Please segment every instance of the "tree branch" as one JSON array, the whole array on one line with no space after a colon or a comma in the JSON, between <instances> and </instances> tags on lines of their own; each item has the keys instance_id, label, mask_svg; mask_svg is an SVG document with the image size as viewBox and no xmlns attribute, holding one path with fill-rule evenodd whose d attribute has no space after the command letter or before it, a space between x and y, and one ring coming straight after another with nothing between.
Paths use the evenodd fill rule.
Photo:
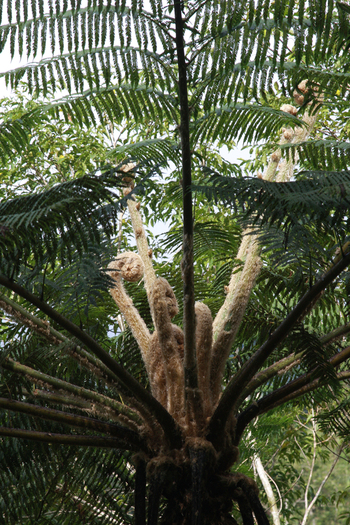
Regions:
<instances>
[{"instance_id":1,"label":"tree branch","mask_svg":"<svg viewBox=\"0 0 350 525\"><path fill-rule=\"evenodd\" d=\"M60 314L46 303L41 300L21 286L4 276L0 274L0 285L4 286L22 297L38 308L65 329L72 335L77 338L88 348L117 376L119 381L142 403L145 405L154 416L162 427L172 447L177 448L181 447L182 439L181 432L176 422L163 406L118 363L92 338L73 323Z\"/></svg>"}]
</instances>

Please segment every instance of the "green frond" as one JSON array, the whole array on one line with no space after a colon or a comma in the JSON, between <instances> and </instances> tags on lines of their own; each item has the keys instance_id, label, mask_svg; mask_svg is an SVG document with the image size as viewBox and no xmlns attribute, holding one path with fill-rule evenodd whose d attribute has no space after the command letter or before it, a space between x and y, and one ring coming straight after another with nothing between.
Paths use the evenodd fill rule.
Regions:
<instances>
[{"instance_id":1,"label":"green frond","mask_svg":"<svg viewBox=\"0 0 350 525\"><path fill-rule=\"evenodd\" d=\"M40 110L32 110L19 118L3 120L0 124L0 153L3 158L7 158L12 150L14 150L20 154L24 150L25 145L29 144L31 129L40 122L46 121L47 117L42 114Z\"/></svg>"},{"instance_id":2,"label":"green frond","mask_svg":"<svg viewBox=\"0 0 350 525\"><path fill-rule=\"evenodd\" d=\"M53 265L59 250L61 259L70 258L72 249L80 252L91 241L99 242L101 228L105 234L110 235L114 232L114 223L119 206L113 190L121 185L121 181L117 176L116 169L109 169L103 173L85 176L53 187L45 192L16 198L0 204L1 245L7 254L2 263L17 260L17 265L21 257L26 256L32 251L36 259L42 259L45 253Z\"/></svg>"},{"instance_id":3,"label":"green frond","mask_svg":"<svg viewBox=\"0 0 350 525\"><path fill-rule=\"evenodd\" d=\"M254 105L250 106L241 104L230 104L230 105L219 107L208 114L201 117L198 121L193 123L194 133L195 140L200 142L204 140L217 140L223 144L233 139L249 142L270 138L283 126L303 126L303 123L296 117L269 107Z\"/></svg>"},{"instance_id":4,"label":"green frond","mask_svg":"<svg viewBox=\"0 0 350 525\"><path fill-rule=\"evenodd\" d=\"M173 104L173 96L144 86L139 86L135 91L131 85L123 84L117 87L112 86L108 89L97 91L87 91L78 96L76 95L64 97L50 104L46 105L47 109L54 109L57 116L60 114L60 110L65 112L65 116L76 119L86 125L90 125L96 123L97 117L104 123L106 113L117 122L121 122L132 117L136 122L149 121L149 116L155 116L155 106L157 109L157 118L177 120L178 116L177 109Z\"/></svg>"},{"instance_id":5,"label":"green frond","mask_svg":"<svg viewBox=\"0 0 350 525\"><path fill-rule=\"evenodd\" d=\"M5 439L0 453L1 457L0 482L3 489L0 496L0 510L4 525L35 520L36 524L56 523L62 525L79 525L83 516L90 523L95 525L114 524L129 524L133 523L132 508L133 473L128 464L129 457L116 450L87 449L30 443L13 439ZM11 418L14 427L25 427L28 423L22 415L16 415ZM47 424L41 423L41 430L50 431Z\"/></svg>"},{"instance_id":6,"label":"green frond","mask_svg":"<svg viewBox=\"0 0 350 525\"><path fill-rule=\"evenodd\" d=\"M348 200L347 196L350 190L350 171L330 172L312 171L314 172L302 172L298 175L302 180L287 182L282 184L266 181L256 178L228 178L215 174L210 179L212 186L204 188L196 187L206 193L209 198L222 200L225 204L230 204L234 206L238 202L248 204L247 215L253 218L253 222L260 224L267 223L281 225L288 218L293 221L292 217L303 217L305 222L311 218L317 223L329 226L328 219L333 218L333 214L337 212L337 218L343 215L345 220L348 207Z\"/></svg>"},{"instance_id":7,"label":"green frond","mask_svg":"<svg viewBox=\"0 0 350 525\"><path fill-rule=\"evenodd\" d=\"M67 2L67 7L58 2L44 15L43 2L33 2L32 13L40 11L40 15L19 22L11 17L9 23L0 27L0 34L3 44L10 38L12 56L18 51L22 55L25 46L28 59L44 54L48 34L51 44L52 57L42 60L36 64L30 64L8 73L6 80L14 87L24 75L37 92L45 92L58 81L60 88L81 92L82 79L89 84L90 89L98 89L101 79L108 87L111 77L105 64L113 62L116 76L135 86L143 82L152 87L158 86L162 91L170 91L175 81L173 70L175 56L167 54L173 47L173 20L154 4L149 12L140 4L129 9L123 1L105 5L100 2L77 7L74 2ZM334 35L338 35L339 31L331 0L321 5L315 0L310 3L309 18L304 18L303 5L293 1L289 3L288 17L282 16L283 8L279 1L270 11L268 1L259 2L257 7L253 3L238 2L233 6L228 6L224 3L217 8L206 4L190 7L186 20L186 27L189 32L188 47L189 75L193 89L202 93L205 111L247 96L250 88L256 97L267 90L271 90L277 72L284 88L289 65L298 69L299 79L303 67L316 64L330 55L334 48ZM287 46L294 46L295 61L286 62ZM210 63L220 63L220 69L207 73Z\"/></svg>"},{"instance_id":8,"label":"green frond","mask_svg":"<svg viewBox=\"0 0 350 525\"><path fill-rule=\"evenodd\" d=\"M318 170L337 171L350 169L350 143L336 140L309 140L306 142L302 142L295 145L288 144L280 146L281 150L286 152L288 158L292 157L294 160L297 149L303 162L307 161L311 169Z\"/></svg>"},{"instance_id":9,"label":"green frond","mask_svg":"<svg viewBox=\"0 0 350 525\"><path fill-rule=\"evenodd\" d=\"M202 53L206 53L209 46L211 50L213 63L220 64L220 68L214 68L206 80L202 75L203 84L200 89L205 89L204 104L205 109L219 105L219 97L226 97L226 101L236 101L241 95L245 99L251 89L256 98L267 91L273 92L273 85L277 74L284 89L288 89L288 79L286 75L289 65L297 70L317 64L329 56L334 48L333 35L337 35L337 21L333 11L333 2L329 1L320 6L318 1L313 1L307 18L304 18L303 5L295 2L289 2L288 18L282 15L283 9L278 2L269 10L269 2L260 2L257 8L253 5L249 7L244 3L245 9L234 20L237 25L231 26L227 25L223 31L220 25L220 9L217 17L213 18L215 26L212 31L212 41L201 34L203 41L197 52L199 38L195 34L190 46L197 50L193 53L193 66L199 77L200 71L198 67ZM295 60L286 61L286 54L290 55L289 49L294 47L293 53ZM306 78L310 78L311 71L307 71ZM242 4L238 3L237 12ZM293 78L294 85L298 82ZM319 49L323 50L322 56Z\"/></svg>"},{"instance_id":10,"label":"green frond","mask_svg":"<svg viewBox=\"0 0 350 525\"><path fill-rule=\"evenodd\" d=\"M91 88L92 78L90 68L94 71L94 86L95 86L105 61L110 61L110 54L114 54L114 64L117 68L116 75L121 74L135 85L139 77L137 61L140 55L147 69L147 77L154 85L155 79L152 63L157 61L157 81L162 83L162 79L171 73L161 55L157 53L157 48L154 30L154 16L150 13L144 12L141 6L130 10L124 2L104 5L103 2L82 8L66 9L57 2L55 10L50 8L49 13L44 15L42 2L38 2L42 8L39 19L35 15L36 2L33 2L33 18L9 23L0 27L0 34L3 44L10 38L12 58L18 50L22 57L24 41L27 59L45 54L47 32L50 40L52 57L35 65L26 66L10 74L8 79L12 86L26 73L28 78L33 75L32 69L45 67L46 62L56 63L56 69L66 69L71 58L71 65L81 57L85 58L85 77ZM118 28L118 35L120 46L115 46L115 32L108 29L115 24ZM158 33L166 30L158 16L156 25ZM135 48L131 47L131 26L137 43ZM79 76L79 69L72 67L71 73L74 78ZM148 48L149 34L151 38L152 52ZM166 44L167 35L163 36L163 40ZM67 77L65 88L69 87ZM44 84L42 88L46 90L48 85ZM167 79L164 85L170 85ZM63 53L68 48L69 53ZM35 88L39 90L39 83Z\"/></svg>"},{"instance_id":11,"label":"green frond","mask_svg":"<svg viewBox=\"0 0 350 525\"><path fill-rule=\"evenodd\" d=\"M75 120L81 125L90 126L95 124L99 121L104 123L108 120L120 123L129 119L131 114L136 122L149 121L151 115L155 121L159 120L178 120L178 110L173 103L173 96L141 85L136 91L129 85L123 85L119 87L111 87L99 92L87 90L79 96L65 96L55 101L43 102L34 110L24 114L19 119L6 121L0 124L0 150L5 156L12 148L19 153L23 151L25 144L28 144L30 131L35 124L46 119L51 115L58 119L64 118L68 122ZM172 150L168 148L168 154ZM155 148L152 153L156 153Z\"/></svg>"},{"instance_id":12,"label":"green frond","mask_svg":"<svg viewBox=\"0 0 350 525\"><path fill-rule=\"evenodd\" d=\"M338 435L348 440L350 429L350 419L349 415L350 403L350 399L345 397L345 399L339 403L337 407L332 410L317 416L317 420L320 427L325 433L329 434L330 430L334 432Z\"/></svg>"},{"instance_id":13,"label":"green frond","mask_svg":"<svg viewBox=\"0 0 350 525\"><path fill-rule=\"evenodd\" d=\"M46 94L50 91L50 87L58 80L61 91L67 89L71 94L73 87L77 88L86 82L90 89L99 89L100 82L105 81L105 88L110 85L111 71L106 78L105 63L113 63L115 76L124 78L126 83L130 82L135 88L143 79L138 72L137 61L139 57L144 65L146 84L153 87L158 86L162 89L169 89L174 80L171 72L160 54L153 52L145 52L138 48L124 48L119 46L93 48L65 53L62 52L58 55L25 65L1 74L0 77L5 77L6 82L12 89L16 88L21 80L35 79L33 85L36 92Z\"/></svg>"},{"instance_id":14,"label":"green frond","mask_svg":"<svg viewBox=\"0 0 350 525\"><path fill-rule=\"evenodd\" d=\"M220 260L220 253L222 257L226 256L230 257L235 251L239 237L239 230L236 226L236 232L227 231L227 228L220 228L220 224L213 222L207 222L203 223L195 222L194 227L194 255L196 260L205 255L207 258L211 251L215 252L216 261ZM166 239L161 245L171 252L180 252L182 249L182 230L178 230L169 232L166 237Z\"/></svg>"},{"instance_id":15,"label":"green frond","mask_svg":"<svg viewBox=\"0 0 350 525\"><path fill-rule=\"evenodd\" d=\"M134 159L139 162L145 161L151 158L155 164L160 164L165 167L171 162L175 163L179 161L179 145L173 141L166 139L150 139L137 142L133 144L129 144L115 148L112 153L117 155L122 159L127 155L129 159Z\"/></svg>"},{"instance_id":16,"label":"green frond","mask_svg":"<svg viewBox=\"0 0 350 525\"><path fill-rule=\"evenodd\" d=\"M332 353L330 348L325 347L316 335L305 330L303 326L295 330L287 340L288 347L292 349L296 349L296 352L303 352L303 356L301 362L302 366L305 366L307 371L317 370L314 378L319 377L328 384L336 384L336 374L334 368L329 364L328 360Z\"/></svg>"},{"instance_id":17,"label":"green frond","mask_svg":"<svg viewBox=\"0 0 350 525\"><path fill-rule=\"evenodd\" d=\"M321 65L315 64L311 64L307 66L304 64L296 65L295 61L286 61L275 73L282 87L285 86L286 90L291 94L293 90L299 82L307 78L311 85L315 85L324 96L322 103L331 108L340 105L349 100L349 91L347 87L349 85L350 75L346 64L339 69L334 69L334 56ZM267 61L265 65L268 69L272 66L271 62Z\"/></svg>"},{"instance_id":18,"label":"green frond","mask_svg":"<svg viewBox=\"0 0 350 525\"><path fill-rule=\"evenodd\" d=\"M254 228L265 251L273 263L285 267L295 263L301 272L308 272L307 268L312 265L310 272L321 271L325 262L334 256L334 244L342 246L348 239L349 225L348 210L349 206L348 197L350 189L350 175L348 171L341 172L303 172L299 174L300 180L281 184L253 178L230 178L217 175L210 178L212 186L202 187L195 185L195 189L201 189L210 199L244 212L240 214L242 224Z\"/></svg>"}]
</instances>

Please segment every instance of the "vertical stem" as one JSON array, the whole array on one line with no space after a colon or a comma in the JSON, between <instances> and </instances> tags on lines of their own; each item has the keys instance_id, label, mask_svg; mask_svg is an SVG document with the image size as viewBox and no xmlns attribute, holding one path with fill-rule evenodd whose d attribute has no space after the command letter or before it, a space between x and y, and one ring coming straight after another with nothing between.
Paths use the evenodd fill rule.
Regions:
<instances>
[{"instance_id":1,"label":"vertical stem","mask_svg":"<svg viewBox=\"0 0 350 525\"><path fill-rule=\"evenodd\" d=\"M146 465L144 460L140 459L136 467L135 482L135 525L146 525Z\"/></svg>"},{"instance_id":2,"label":"vertical stem","mask_svg":"<svg viewBox=\"0 0 350 525\"><path fill-rule=\"evenodd\" d=\"M258 454L254 454L253 463L255 467L260 479L266 494L273 522L273 525L280 525L279 511L278 510L274 493L273 492L271 484L268 478L267 472L265 470Z\"/></svg>"},{"instance_id":3,"label":"vertical stem","mask_svg":"<svg viewBox=\"0 0 350 525\"><path fill-rule=\"evenodd\" d=\"M194 278L193 263L193 227L192 204L191 179L191 157L189 123L189 109L188 102L186 65L183 38L183 23L181 11L182 0L174 0L176 31L176 43L179 75L178 80L181 122L180 123L180 129L182 152L183 203L183 254L182 267L184 298L184 316L183 320L184 328L184 357L185 387L190 388L197 388L197 372L195 346Z\"/></svg>"},{"instance_id":4,"label":"vertical stem","mask_svg":"<svg viewBox=\"0 0 350 525\"><path fill-rule=\"evenodd\" d=\"M314 469L316 461L316 447L317 449L316 431L315 416L314 409L312 409L312 425L313 447L313 454L310 469L309 475L305 491L304 499L305 509L305 514L302 523L306 523L306 520L309 512L308 511L309 504L308 501L309 492L312 479L314 473Z\"/></svg>"}]
</instances>

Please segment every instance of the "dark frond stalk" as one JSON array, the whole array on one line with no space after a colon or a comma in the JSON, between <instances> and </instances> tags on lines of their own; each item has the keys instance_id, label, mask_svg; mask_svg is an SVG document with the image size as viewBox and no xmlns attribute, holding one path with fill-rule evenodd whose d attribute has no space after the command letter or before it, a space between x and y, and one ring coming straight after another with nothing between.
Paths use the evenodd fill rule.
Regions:
<instances>
[{"instance_id":1,"label":"dark frond stalk","mask_svg":"<svg viewBox=\"0 0 350 525\"><path fill-rule=\"evenodd\" d=\"M116 412L123 415L140 424L142 424L142 420L137 413L123 404L108 397L84 388L56 378L14 361L12 359L6 358L1 365L3 368L28 376L36 381L40 381L48 384L55 388L66 391L84 400L89 400L100 404L110 408Z\"/></svg>"},{"instance_id":2,"label":"dark frond stalk","mask_svg":"<svg viewBox=\"0 0 350 525\"><path fill-rule=\"evenodd\" d=\"M34 390L29 392L22 389L22 393L30 398L30 397L34 397L48 403L59 404L64 406L75 407L82 410L86 410L91 411L92 407L92 403L86 400L78 399L74 397L69 395L65 395L54 393L50 391L42 390L37 388Z\"/></svg>"},{"instance_id":3,"label":"dark frond stalk","mask_svg":"<svg viewBox=\"0 0 350 525\"><path fill-rule=\"evenodd\" d=\"M317 378L313 380L312 379L318 371L321 371L321 364L318 367L289 383L257 402L259 409L259 414L265 412L273 407L278 406L296 397L298 397L307 391L311 391L321 384L323 378ZM348 359L350 358L350 345L338 353L330 358L328 362L333 368L337 367ZM314 385L308 390L306 390L295 395L302 387Z\"/></svg>"},{"instance_id":4,"label":"dark frond stalk","mask_svg":"<svg viewBox=\"0 0 350 525\"><path fill-rule=\"evenodd\" d=\"M288 370L300 363L300 360L304 352L299 352L301 353L291 355L278 361L267 368L259 372L255 375L244 389L241 394L238 400L237 405L238 406L254 391L261 385L265 383L279 373L283 373L284 369L288 368Z\"/></svg>"},{"instance_id":5,"label":"dark frond stalk","mask_svg":"<svg viewBox=\"0 0 350 525\"><path fill-rule=\"evenodd\" d=\"M59 344L63 342L67 342L67 346L61 350L68 354L81 365L93 371L101 379L112 387L117 387L121 391L125 391L120 384L118 377L103 363L93 355L77 345L67 337L52 327L48 322L43 320L32 314L16 302L4 295L0 293L0 308L12 317L43 337L52 344Z\"/></svg>"},{"instance_id":6,"label":"dark frond stalk","mask_svg":"<svg viewBox=\"0 0 350 525\"><path fill-rule=\"evenodd\" d=\"M350 370L346 371L340 372L337 374L337 378L340 382L342 380L346 380L350 379Z\"/></svg>"},{"instance_id":7,"label":"dark frond stalk","mask_svg":"<svg viewBox=\"0 0 350 525\"><path fill-rule=\"evenodd\" d=\"M164 407L110 355L91 337L77 326L26 289L4 276L0 274L0 285L6 287L22 297L38 308L51 319L56 322L85 345L90 350L116 375L118 379L131 394L152 413L162 427L168 439L171 446L175 448L180 448L182 441L181 432L176 422Z\"/></svg>"},{"instance_id":8,"label":"dark frond stalk","mask_svg":"<svg viewBox=\"0 0 350 525\"><path fill-rule=\"evenodd\" d=\"M192 484L192 525L203 525L202 514L203 488L204 475L207 468L206 459L206 452L205 448L195 447L190 449L191 470Z\"/></svg>"},{"instance_id":9,"label":"dark frond stalk","mask_svg":"<svg viewBox=\"0 0 350 525\"><path fill-rule=\"evenodd\" d=\"M27 439L35 441L67 445L85 446L90 447L115 448L127 450L130 450L130 446L126 447L124 442L114 437L89 436L75 435L68 435L55 433L26 430L14 428L0 427L0 436L12 437L13 438Z\"/></svg>"},{"instance_id":10,"label":"dark frond stalk","mask_svg":"<svg viewBox=\"0 0 350 525\"><path fill-rule=\"evenodd\" d=\"M325 290L324 289L319 292L319 293L310 303L300 317L299 322L302 322L305 317L307 317L314 308L323 295ZM343 246L340 247L340 253L338 253L331 263L327 268L327 270L331 269L345 256L343 255L349 252L350 244L350 242L346 242ZM331 341L326 339L325 343L329 342Z\"/></svg>"},{"instance_id":11,"label":"dark frond stalk","mask_svg":"<svg viewBox=\"0 0 350 525\"><path fill-rule=\"evenodd\" d=\"M137 432L140 430L144 432L144 430L138 425L126 416L115 414L113 410L106 409L106 406L98 403L84 400L68 394L64 395L37 388L30 392L23 389L22 390L23 395L27 396L28 401L33 399L33 398L41 400L47 404L61 405L65 408L74 408L88 413L104 420L108 419L113 422L117 422Z\"/></svg>"},{"instance_id":12,"label":"dark frond stalk","mask_svg":"<svg viewBox=\"0 0 350 525\"><path fill-rule=\"evenodd\" d=\"M303 352L295 354L294 353L278 361L269 367L255 375L243 391L239 399L239 403L240 403L257 388L261 385L265 383L270 379L280 373L283 373L285 368L289 370L300 363ZM349 324L344 325L321 337L320 338L320 342L324 345L328 344L342 337L350 331L350 322Z\"/></svg>"},{"instance_id":13,"label":"dark frond stalk","mask_svg":"<svg viewBox=\"0 0 350 525\"><path fill-rule=\"evenodd\" d=\"M334 330L328 334L325 335L320 338L320 341L324 344L328 344L342 337L348 333L350 332L350 323L346 323L348 324L339 327Z\"/></svg>"},{"instance_id":14,"label":"dark frond stalk","mask_svg":"<svg viewBox=\"0 0 350 525\"><path fill-rule=\"evenodd\" d=\"M0 398L0 407L11 411L24 413L28 415L46 420L53 421L72 426L109 434L124 442L124 448L132 450L142 450L147 451L147 445L138 433L120 425L114 423L110 423L91 418L44 407L10 399Z\"/></svg>"},{"instance_id":15,"label":"dark frond stalk","mask_svg":"<svg viewBox=\"0 0 350 525\"><path fill-rule=\"evenodd\" d=\"M146 464L143 459L139 459L136 466L135 481L135 525L146 525Z\"/></svg>"},{"instance_id":16,"label":"dark frond stalk","mask_svg":"<svg viewBox=\"0 0 350 525\"><path fill-rule=\"evenodd\" d=\"M0 308L12 318L31 329L43 337L52 344L59 344L67 339L67 338L55 330L45 321L33 315L20 305L3 294L0 294Z\"/></svg>"},{"instance_id":17,"label":"dark frond stalk","mask_svg":"<svg viewBox=\"0 0 350 525\"><path fill-rule=\"evenodd\" d=\"M253 514L249 504L248 500L245 495L242 494L241 497L237 498L237 500L239 507L240 513L242 517L243 523L243 525L255 525L254 522Z\"/></svg>"},{"instance_id":18,"label":"dark frond stalk","mask_svg":"<svg viewBox=\"0 0 350 525\"><path fill-rule=\"evenodd\" d=\"M157 525L158 521L160 500L162 493L162 485L161 480L159 474L155 473L157 474L152 475L149 484L148 507L148 518L147 525Z\"/></svg>"},{"instance_id":19,"label":"dark frond stalk","mask_svg":"<svg viewBox=\"0 0 350 525\"><path fill-rule=\"evenodd\" d=\"M249 499L249 502L254 513L258 525L270 525L270 524L264 509L260 501L258 496L255 492L254 490L250 490L247 495Z\"/></svg>"},{"instance_id":20,"label":"dark frond stalk","mask_svg":"<svg viewBox=\"0 0 350 525\"><path fill-rule=\"evenodd\" d=\"M350 263L350 251L336 264L317 281L301 299L295 307L269 338L245 364L238 373L234 376L225 390L215 411L210 421L209 428L208 438L216 447L220 443L227 420L231 412L234 408L243 390L259 369L277 346L282 342L314 300L328 285L336 279L339 275Z\"/></svg>"},{"instance_id":21,"label":"dark frond stalk","mask_svg":"<svg viewBox=\"0 0 350 525\"><path fill-rule=\"evenodd\" d=\"M182 152L183 205L183 256L182 263L184 314L183 320L184 340L184 356L185 388L197 388L198 384L197 375L197 369L195 347L195 314L193 254L193 223L192 206L191 175L191 157L189 123L189 112L187 86L187 69L185 57L183 37L183 23L181 10L182 4L182 0L175 0L174 2L176 29L176 42L178 65L178 85L180 105L180 114L181 118L180 129Z\"/></svg>"},{"instance_id":22,"label":"dark frond stalk","mask_svg":"<svg viewBox=\"0 0 350 525\"><path fill-rule=\"evenodd\" d=\"M251 420L257 416L267 412L272 409L277 407L305 394L312 391L321 386L324 381L322 377L313 379L316 373L321 370L321 366L319 366L306 374L290 382L251 405L238 416L237 421L236 437L235 439L237 444L244 430ZM350 358L350 345L328 360L331 366L336 367L343 363ZM336 376L340 380L346 380L348 377L348 372L341 372Z\"/></svg>"}]
</instances>

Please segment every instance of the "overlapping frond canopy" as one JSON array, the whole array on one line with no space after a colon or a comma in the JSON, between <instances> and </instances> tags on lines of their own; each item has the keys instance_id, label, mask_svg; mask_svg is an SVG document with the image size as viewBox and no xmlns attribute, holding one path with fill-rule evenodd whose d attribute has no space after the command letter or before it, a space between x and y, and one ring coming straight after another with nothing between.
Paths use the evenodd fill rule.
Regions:
<instances>
[{"instance_id":1,"label":"overlapping frond canopy","mask_svg":"<svg viewBox=\"0 0 350 525\"><path fill-rule=\"evenodd\" d=\"M311 140L304 142L298 143L298 150L302 156L304 162L308 162L313 168L326 171L337 170L339 171L348 169L350 162L350 143L348 142L332 139L327 139L325 140L319 139L317 140ZM281 146L281 150L285 152L288 159L291 156L294 160L297 147L294 145L290 145L286 144Z\"/></svg>"},{"instance_id":2,"label":"overlapping frond canopy","mask_svg":"<svg viewBox=\"0 0 350 525\"><path fill-rule=\"evenodd\" d=\"M206 191L209 197L221 198L227 204L235 205L236 201L249 203L248 214L262 221L267 220L267 211L265 218L263 210L280 208L279 212L290 207L290 212L294 208L294 213L299 213L300 217L305 217L305 221L313 217L334 213L334 210L341 206L345 207L349 205L348 198L350 185L350 175L349 171L333 172L312 171L314 172L300 172L298 180L281 184L267 181L256 178L234 178L223 177L218 174L212 174L210 178L211 185L202 189ZM274 199L267 206L265 199ZM284 214L280 214L281 223L285 218Z\"/></svg>"},{"instance_id":3,"label":"overlapping frond canopy","mask_svg":"<svg viewBox=\"0 0 350 525\"><path fill-rule=\"evenodd\" d=\"M9 49L12 57L21 56L25 64L2 75L13 88L23 79L35 93L50 97L63 91L65 98L56 103L66 116L87 123L106 117L122 120L130 114L139 122L146 118L179 121L176 72L174 13L171 7L160 2L90 0L86 2L69 0L61 2L38 0L1 0L0 49ZM226 140L236 135L251 139L255 125L254 138L274 133L278 120L272 112L269 119L266 108L257 113L258 109L236 105L252 94L256 99L272 91L276 79L287 94L299 81L305 78L318 83L322 92L330 93L340 89L346 97L347 67L341 67L343 57L346 52L348 17L341 4L332 1L290 2L279 1L272 4L267 0L259 2L188 3L185 21L185 46L188 71L189 101L199 141L212 134ZM336 59L339 63L338 79L327 71L327 63L334 64Z\"/></svg>"},{"instance_id":4,"label":"overlapping frond canopy","mask_svg":"<svg viewBox=\"0 0 350 525\"><path fill-rule=\"evenodd\" d=\"M36 263L45 261L53 265L58 256L62 263L72 259L72 254L87 251L91 243L99 243L115 234L118 211L126 204L126 199L120 196L120 190L124 184L122 177L121 164L116 167L106 166L93 173L59 184L40 192L22 196L0 203L0 245L3 251L2 265L12 264L16 270L31 253ZM138 191L143 191L143 185L151 175L157 172L158 165L154 165L154 157L151 164L148 158L134 168L140 173ZM158 141L147 141L134 149L140 152L139 158L146 157L154 148ZM169 143L162 141L161 146L155 155L165 164L165 152L172 154L173 150Z\"/></svg>"},{"instance_id":5,"label":"overlapping frond canopy","mask_svg":"<svg viewBox=\"0 0 350 525\"><path fill-rule=\"evenodd\" d=\"M8 260L21 260L24 254L33 252L35 258L41 258L45 252L49 260L53 263L59 252L62 261L74 250L80 250L88 245L90 241L98 241L100 227L106 233L112 233L118 207L115 203L115 197L110 188L120 186L121 181L114 169L108 169L106 174L86 176L54 187L44 193L24 196L0 204L1 240L2 248L7 255Z\"/></svg>"},{"instance_id":6,"label":"overlapping frond canopy","mask_svg":"<svg viewBox=\"0 0 350 525\"><path fill-rule=\"evenodd\" d=\"M323 258L327 258L334 256L334 242L337 246L340 239L344 242L348 239L349 221L347 211L349 207L350 176L348 171L333 172L312 171L314 172L300 172L296 181L282 183L270 182L256 178L224 177L216 173L211 175L207 186L194 186L203 191L209 199L222 203L234 210L239 210L242 224L252 226L254 231L260 231L260 239L266 250L270 250L277 264L286 265L297 259L300 263L303 258L318 255L314 263L316 268ZM327 248L332 249L328 254Z\"/></svg>"}]
</instances>

